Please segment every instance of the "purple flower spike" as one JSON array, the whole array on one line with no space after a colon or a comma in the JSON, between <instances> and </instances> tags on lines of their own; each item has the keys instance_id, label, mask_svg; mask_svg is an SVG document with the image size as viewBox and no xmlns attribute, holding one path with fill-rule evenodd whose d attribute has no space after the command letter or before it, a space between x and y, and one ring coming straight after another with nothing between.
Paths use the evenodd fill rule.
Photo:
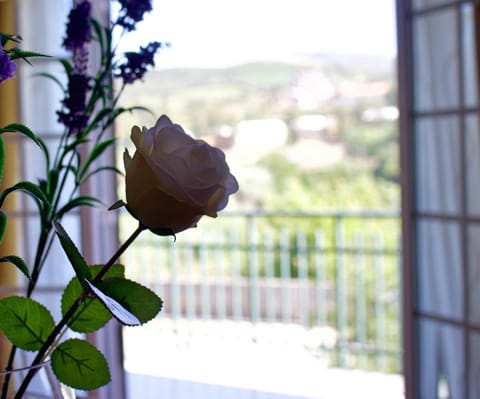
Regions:
<instances>
[{"instance_id":1,"label":"purple flower spike","mask_svg":"<svg viewBox=\"0 0 480 399\"><path fill-rule=\"evenodd\" d=\"M154 57L157 50L161 47L161 43L157 42L151 42L145 47L140 47L140 51L138 53L132 52L125 53L126 62L118 67L118 71L115 71L115 76L120 77L123 79L124 84L132 84L136 79L141 79L147 70L147 66L154 66Z\"/></svg>"},{"instance_id":2,"label":"purple flower spike","mask_svg":"<svg viewBox=\"0 0 480 399\"><path fill-rule=\"evenodd\" d=\"M92 31L90 19L91 3L87 0L83 0L76 5L69 13L66 32L66 36L63 42L64 49L65 48L72 51L83 46L83 45L91 40L92 36Z\"/></svg>"},{"instance_id":3,"label":"purple flower spike","mask_svg":"<svg viewBox=\"0 0 480 399\"><path fill-rule=\"evenodd\" d=\"M13 77L16 70L16 64L11 60L6 52L0 46L0 83L4 82L3 81Z\"/></svg>"},{"instance_id":4,"label":"purple flower spike","mask_svg":"<svg viewBox=\"0 0 480 399\"><path fill-rule=\"evenodd\" d=\"M130 31L134 30L136 23L142 21L145 13L152 10L152 0L119 0L121 7L120 14L118 19L116 23L121 26Z\"/></svg>"},{"instance_id":5,"label":"purple flower spike","mask_svg":"<svg viewBox=\"0 0 480 399\"><path fill-rule=\"evenodd\" d=\"M85 113L86 96L90 86L89 78L87 76L80 74L73 73L69 76L68 89L68 93L62 103L65 109L57 112L58 117L58 121L68 128L69 128L71 132L76 132L81 130L87 125L88 117Z\"/></svg>"}]
</instances>

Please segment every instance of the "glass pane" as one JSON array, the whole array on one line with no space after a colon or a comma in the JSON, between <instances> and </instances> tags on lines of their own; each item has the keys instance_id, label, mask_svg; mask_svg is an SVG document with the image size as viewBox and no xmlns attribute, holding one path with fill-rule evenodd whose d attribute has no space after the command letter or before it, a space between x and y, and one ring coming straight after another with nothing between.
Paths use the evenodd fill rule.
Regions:
<instances>
[{"instance_id":1,"label":"glass pane","mask_svg":"<svg viewBox=\"0 0 480 399\"><path fill-rule=\"evenodd\" d=\"M480 373L480 335L477 331L477 333L471 333L470 335L469 342L470 346L469 357L468 378L469 382L469 399L476 399L480 397L480 381L479 377Z\"/></svg>"},{"instance_id":2,"label":"glass pane","mask_svg":"<svg viewBox=\"0 0 480 399\"><path fill-rule=\"evenodd\" d=\"M418 338L416 355L418 362L418 367L416 375L418 390L416 398L465 398L465 364L464 359L465 355L463 342L464 338L463 330L449 325L443 325L437 322L427 320L423 320L418 323Z\"/></svg>"},{"instance_id":3,"label":"glass pane","mask_svg":"<svg viewBox=\"0 0 480 399\"><path fill-rule=\"evenodd\" d=\"M461 189L460 170L460 143L458 131L458 118L440 117L442 118L422 118L417 120L415 127L415 145L416 195L417 207L419 211L453 214L458 214L460 209L460 195Z\"/></svg>"},{"instance_id":4,"label":"glass pane","mask_svg":"<svg viewBox=\"0 0 480 399\"><path fill-rule=\"evenodd\" d=\"M417 285L416 290L419 310L440 316L459 320L463 319L464 294L460 228L457 223L449 222L420 220L417 225L417 234L418 248Z\"/></svg>"},{"instance_id":5,"label":"glass pane","mask_svg":"<svg viewBox=\"0 0 480 399\"><path fill-rule=\"evenodd\" d=\"M466 164L467 184L466 190L467 202L467 210L469 215L474 216L480 216L480 121L477 115L472 115L465 118L465 147Z\"/></svg>"},{"instance_id":6,"label":"glass pane","mask_svg":"<svg viewBox=\"0 0 480 399\"><path fill-rule=\"evenodd\" d=\"M20 87L22 122L37 134L54 133L61 134L64 128L58 123L56 112L58 110L63 98L63 93L59 86L52 80L41 76L36 76L33 74L46 73L50 73L61 80L65 75L63 68L58 62L43 61L42 65L38 61L34 68L24 63L19 66L22 84Z\"/></svg>"},{"instance_id":7,"label":"glass pane","mask_svg":"<svg viewBox=\"0 0 480 399\"><path fill-rule=\"evenodd\" d=\"M479 86L478 75L479 71L478 69L480 60L477 56L476 43L476 30L479 30L475 26L474 6L470 5L466 5L462 7L462 19L463 65L463 73L464 101L466 106L474 106L478 105L478 94Z\"/></svg>"},{"instance_id":8,"label":"glass pane","mask_svg":"<svg viewBox=\"0 0 480 399\"><path fill-rule=\"evenodd\" d=\"M424 111L453 108L458 106L458 84L457 29L457 21L452 10L424 15L415 18L413 26L413 44L414 92L414 108L418 111Z\"/></svg>"},{"instance_id":9,"label":"glass pane","mask_svg":"<svg viewBox=\"0 0 480 399\"><path fill-rule=\"evenodd\" d=\"M61 43L61 39L64 35L64 28L68 12L72 4L71 0L56 0L53 8L51 0L22 0L20 7L17 7L18 25L21 29L18 33L28 45L27 49L34 49L38 52L50 55L63 55L64 51L60 49ZM38 28L41 24L41 35ZM37 72L37 64L34 71Z\"/></svg>"},{"instance_id":10,"label":"glass pane","mask_svg":"<svg viewBox=\"0 0 480 399\"><path fill-rule=\"evenodd\" d=\"M34 68L25 63L18 63L21 81L20 90L22 123L25 124L37 134L46 133L56 133L61 132L61 127L57 122L56 112L63 97L62 90L50 79L43 77L35 77L34 74L43 73L49 73L62 80L65 75L62 65L56 61L45 58L33 59ZM24 0L18 10L18 23L19 29L18 33L23 39L22 47L26 49L32 49L37 52L53 56L65 56L65 51L61 46L68 12L72 4L72 0L59 0L55 2L55 7L51 6L51 0Z\"/></svg>"},{"instance_id":11,"label":"glass pane","mask_svg":"<svg viewBox=\"0 0 480 399\"><path fill-rule=\"evenodd\" d=\"M453 0L412 0L412 5L413 9L418 10L426 8L440 5L444 5L448 3L454 3L459 0L451 1Z\"/></svg>"},{"instance_id":12,"label":"glass pane","mask_svg":"<svg viewBox=\"0 0 480 399\"><path fill-rule=\"evenodd\" d=\"M470 305L469 308L469 322L480 325L480 308L478 305L480 302L480 291L478 288L480 285L480 225L471 225L468 229L468 262L469 266L468 268L469 272L468 281L468 292Z\"/></svg>"}]
</instances>

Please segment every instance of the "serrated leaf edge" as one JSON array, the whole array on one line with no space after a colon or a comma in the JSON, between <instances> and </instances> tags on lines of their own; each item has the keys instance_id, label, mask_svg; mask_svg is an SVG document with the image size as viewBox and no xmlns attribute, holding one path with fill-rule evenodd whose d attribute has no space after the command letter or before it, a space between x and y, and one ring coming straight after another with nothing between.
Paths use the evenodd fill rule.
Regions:
<instances>
[{"instance_id":1,"label":"serrated leaf edge","mask_svg":"<svg viewBox=\"0 0 480 399\"><path fill-rule=\"evenodd\" d=\"M104 354L97 348L89 342L85 340L77 338L72 338L62 342L52 353L51 356L51 368L57 379L63 384L72 388L84 390L89 391L99 388L106 385L111 382L111 374L109 365L107 360ZM72 342L78 342L76 341L85 343L89 345L93 348L100 354L103 359L105 363L108 376L108 381L101 385L91 388L87 388L80 386L73 386L66 382L61 379L58 375L56 369L55 363L52 358L57 351L61 352L66 350L60 349L65 343Z\"/></svg>"}]
</instances>

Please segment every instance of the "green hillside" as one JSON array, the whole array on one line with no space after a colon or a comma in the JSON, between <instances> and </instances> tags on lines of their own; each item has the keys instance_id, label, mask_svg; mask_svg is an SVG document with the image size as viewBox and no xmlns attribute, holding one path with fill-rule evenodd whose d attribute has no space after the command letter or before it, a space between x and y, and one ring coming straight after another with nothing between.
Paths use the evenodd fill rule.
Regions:
<instances>
[{"instance_id":1,"label":"green hillside","mask_svg":"<svg viewBox=\"0 0 480 399\"><path fill-rule=\"evenodd\" d=\"M298 139L291 122L301 115L322 114L338 120L338 128L327 135L316 136L316 139L345 145L347 156L339 163L320 170L304 170L297 165L293 165L284 152L274 153L257 163L258 176L269 175L268 184L262 181L263 190L245 191L239 198L266 208L328 207L359 208L398 208L398 155L396 121L365 122L362 118L363 111L396 104L394 61L386 58L349 55L318 54L300 57L284 62L257 62L220 69L170 69L153 71L146 75L146 80L126 88L123 105L141 105L150 108L155 115L165 113L199 137L215 135L223 125L234 127L243 120L277 118L285 122L290 130L290 145ZM130 127L134 124L150 126L155 119L144 111L121 117L118 127L122 147L127 142ZM309 91L320 99L317 104L307 109L302 108L294 93ZM333 90L329 98L322 100L323 91ZM383 93L375 92L376 87L388 87ZM257 176L252 172L241 171L240 175ZM375 95L363 95L361 90L370 90ZM248 181L250 188L261 183Z\"/></svg>"}]
</instances>

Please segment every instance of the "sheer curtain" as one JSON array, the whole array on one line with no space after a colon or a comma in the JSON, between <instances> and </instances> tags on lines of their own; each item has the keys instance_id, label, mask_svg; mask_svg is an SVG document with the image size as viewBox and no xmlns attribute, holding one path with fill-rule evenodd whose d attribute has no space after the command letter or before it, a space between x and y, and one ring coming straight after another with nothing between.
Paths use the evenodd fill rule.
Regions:
<instances>
[{"instance_id":1,"label":"sheer curtain","mask_svg":"<svg viewBox=\"0 0 480 399\"><path fill-rule=\"evenodd\" d=\"M406 309L407 326L412 330L405 333L412 337L412 364L406 364L407 372L414 380L414 389L409 392L409 398L480 398L478 378L480 371L480 322L480 234L480 126L478 118L478 77L475 23L475 2L436 1L416 0L398 6L398 10L406 12L399 16L400 33L412 40L403 41L408 48L399 65L409 70L399 83L410 87L399 89L407 99L402 110L405 122L401 134L408 138L402 141L404 168L412 172L406 177L403 189L408 191L405 217L411 227L405 240L412 254L410 264L404 265L411 270L411 280L406 280L404 294L413 298L410 309Z\"/></svg>"},{"instance_id":2,"label":"sheer curtain","mask_svg":"<svg viewBox=\"0 0 480 399\"><path fill-rule=\"evenodd\" d=\"M21 121L28 126L46 142L53 153L64 128L57 122L56 112L64 95L56 84L43 77L35 77L34 74L42 72L53 74L62 80L63 68L55 60L47 58L34 59L34 67L22 63L19 69L20 94L19 92ZM23 48L55 56L67 56L61 47L67 15L73 3L71 0L24 0L17 2L18 32L23 38ZM76 244L81 248L88 262L92 264L106 262L117 248L118 240L116 215L103 209L86 209L69 215L63 219L62 223ZM60 320L60 297L65 284L73 277L73 272L59 245L55 243L38 285L40 293L34 298L50 308L56 321ZM113 383L97 391L87 394L91 398L124 398L124 384L121 354L120 328L117 322L111 322L104 330L88 337L108 358ZM34 252L39 227L34 204L22 195L22 256L30 262ZM116 193L115 178L114 174L100 174L90 180L89 184L82 188L83 194L98 196L107 206L115 201ZM34 144L23 140L20 151L21 176L25 179L35 180L43 166L42 156ZM31 392L43 394L51 396L51 389L46 373L39 373L32 386ZM109 22L109 1L92 2L92 11L94 16L105 23ZM103 161L113 165L115 158L113 150L105 154ZM91 63L99 62L92 58Z\"/></svg>"}]
</instances>

